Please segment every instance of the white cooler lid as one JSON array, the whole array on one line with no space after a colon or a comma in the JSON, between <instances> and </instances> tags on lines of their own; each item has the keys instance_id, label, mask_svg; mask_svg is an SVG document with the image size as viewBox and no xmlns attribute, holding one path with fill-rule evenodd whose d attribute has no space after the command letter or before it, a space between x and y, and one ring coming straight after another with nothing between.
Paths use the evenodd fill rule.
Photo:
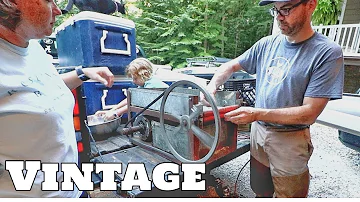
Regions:
<instances>
[{"instance_id":1,"label":"white cooler lid","mask_svg":"<svg viewBox=\"0 0 360 202\"><path fill-rule=\"evenodd\" d=\"M65 29L65 27L66 27L73 24L78 21L85 20L92 20L98 22L102 22L108 24L119 24L123 26L131 28L135 28L135 24L132 20L126 19L119 17L113 16L95 12L87 11L83 11L71 17L62 23L62 24L55 28L55 33Z\"/></svg>"}]
</instances>

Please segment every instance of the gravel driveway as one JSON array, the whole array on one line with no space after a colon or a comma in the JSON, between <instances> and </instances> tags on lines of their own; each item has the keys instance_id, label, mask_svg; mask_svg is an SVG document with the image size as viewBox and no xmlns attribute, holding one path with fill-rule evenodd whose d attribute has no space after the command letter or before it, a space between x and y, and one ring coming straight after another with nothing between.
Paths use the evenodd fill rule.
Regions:
<instances>
[{"instance_id":1,"label":"gravel driveway","mask_svg":"<svg viewBox=\"0 0 360 202\"><path fill-rule=\"evenodd\" d=\"M309 163L311 178L309 194L309 198L356 198L360 197L360 152L348 148L342 144L338 138L338 134L337 130L329 127L318 124L314 124L311 128L312 142L314 146L314 151ZM241 168L249 159L250 153L248 152L243 155L236 158L212 170L211 173L216 177L220 178L234 191L236 181L236 192L241 196L249 198L253 198L255 195L250 188L249 179L249 164L247 164L237 180L238 175Z\"/></svg>"}]
</instances>

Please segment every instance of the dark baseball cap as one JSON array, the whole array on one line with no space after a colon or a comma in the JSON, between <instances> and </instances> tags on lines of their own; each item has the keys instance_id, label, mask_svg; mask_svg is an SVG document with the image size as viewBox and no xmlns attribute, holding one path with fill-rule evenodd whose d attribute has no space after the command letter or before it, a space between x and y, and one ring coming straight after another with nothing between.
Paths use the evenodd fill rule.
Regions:
<instances>
[{"instance_id":1,"label":"dark baseball cap","mask_svg":"<svg viewBox=\"0 0 360 202\"><path fill-rule=\"evenodd\" d=\"M293 0L261 0L259 3L260 6L268 5L268 4L276 2L289 2Z\"/></svg>"}]
</instances>

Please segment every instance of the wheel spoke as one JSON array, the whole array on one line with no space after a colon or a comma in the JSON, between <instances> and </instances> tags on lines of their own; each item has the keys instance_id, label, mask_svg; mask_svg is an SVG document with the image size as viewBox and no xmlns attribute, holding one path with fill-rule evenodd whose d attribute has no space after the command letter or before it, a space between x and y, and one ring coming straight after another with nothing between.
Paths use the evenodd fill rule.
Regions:
<instances>
[{"instance_id":1,"label":"wheel spoke","mask_svg":"<svg viewBox=\"0 0 360 202\"><path fill-rule=\"evenodd\" d=\"M192 112L190 115L190 120L194 120L193 119L198 117L202 112L203 105L200 103L195 105L194 105L191 110Z\"/></svg>"},{"instance_id":2,"label":"wheel spoke","mask_svg":"<svg viewBox=\"0 0 360 202\"><path fill-rule=\"evenodd\" d=\"M209 148L211 148L211 147L214 142L214 137L205 132L195 125L193 125L192 124L191 129L196 137L204 144Z\"/></svg>"}]
</instances>

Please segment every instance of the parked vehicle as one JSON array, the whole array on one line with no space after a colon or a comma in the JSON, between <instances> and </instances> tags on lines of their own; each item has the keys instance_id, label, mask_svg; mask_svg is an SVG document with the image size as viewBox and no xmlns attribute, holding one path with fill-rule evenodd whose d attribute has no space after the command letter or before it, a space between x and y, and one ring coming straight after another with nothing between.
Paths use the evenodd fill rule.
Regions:
<instances>
[{"instance_id":1,"label":"parked vehicle","mask_svg":"<svg viewBox=\"0 0 360 202\"><path fill-rule=\"evenodd\" d=\"M58 55L57 50L56 37L54 33L49 36L45 37L44 38L39 40L40 45L41 45L49 56L50 57L52 58L52 62L55 67L58 67L59 65Z\"/></svg>"},{"instance_id":2,"label":"parked vehicle","mask_svg":"<svg viewBox=\"0 0 360 202\"><path fill-rule=\"evenodd\" d=\"M195 76L211 80L211 79L221 65L231 60L231 59L212 56L204 56L202 57L186 58L187 63L187 67L175 69L172 71ZM230 79L252 79L256 77L254 76L249 74L244 71L240 71L233 74Z\"/></svg>"},{"instance_id":3,"label":"parked vehicle","mask_svg":"<svg viewBox=\"0 0 360 202\"><path fill-rule=\"evenodd\" d=\"M339 133L339 140L346 146L355 150L360 151L360 124L359 126L360 120L360 95L358 90L356 94L344 93L342 99L334 100L329 102L326 107L322 113L318 118L317 122L332 127L337 128Z\"/></svg>"},{"instance_id":4,"label":"parked vehicle","mask_svg":"<svg viewBox=\"0 0 360 202\"><path fill-rule=\"evenodd\" d=\"M348 114L360 117L360 87L355 94L345 94L343 95L343 99L341 102L341 106L337 106L336 110L342 111L347 113ZM339 139L342 143L348 147L358 151L360 151L360 136L355 134L340 130L338 130L339 134ZM353 122L355 124L360 124L355 122L357 121L350 119L349 122Z\"/></svg>"}]
</instances>

